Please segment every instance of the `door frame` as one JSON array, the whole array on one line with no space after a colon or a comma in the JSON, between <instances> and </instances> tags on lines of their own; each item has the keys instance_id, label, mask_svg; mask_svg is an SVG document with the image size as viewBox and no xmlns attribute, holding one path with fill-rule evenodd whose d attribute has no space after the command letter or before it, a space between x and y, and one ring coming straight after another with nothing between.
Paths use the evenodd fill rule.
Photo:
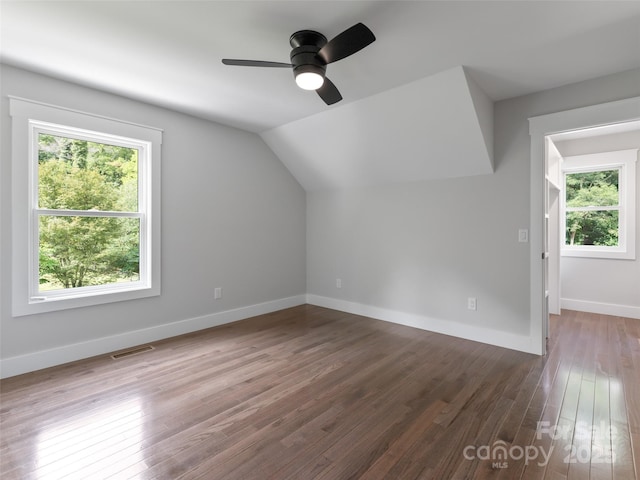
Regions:
<instances>
[{"instance_id":1,"label":"door frame","mask_svg":"<svg viewBox=\"0 0 640 480\"><path fill-rule=\"evenodd\" d=\"M530 310L530 335L533 351L542 355L546 354L546 337L545 333L548 317L545 319L545 292L543 271L544 233L545 216L544 212L545 164L545 138L550 135L583 129L632 121L640 120L640 96L626 99L529 118L530 150Z\"/></svg>"}]
</instances>

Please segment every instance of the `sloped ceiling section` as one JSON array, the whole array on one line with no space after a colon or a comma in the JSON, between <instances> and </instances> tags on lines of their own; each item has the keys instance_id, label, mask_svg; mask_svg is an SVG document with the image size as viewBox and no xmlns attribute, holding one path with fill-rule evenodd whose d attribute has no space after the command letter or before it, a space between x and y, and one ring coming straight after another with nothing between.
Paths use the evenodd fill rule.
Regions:
<instances>
[{"instance_id":1,"label":"sloped ceiling section","mask_svg":"<svg viewBox=\"0 0 640 480\"><path fill-rule=\"evenodd\" d=\"M462 65L419 80L261 133L263 139L307 191L356 187L432 179L488 174L493 173L493 101L469 78Z\"/></svg>"}]
</instances>

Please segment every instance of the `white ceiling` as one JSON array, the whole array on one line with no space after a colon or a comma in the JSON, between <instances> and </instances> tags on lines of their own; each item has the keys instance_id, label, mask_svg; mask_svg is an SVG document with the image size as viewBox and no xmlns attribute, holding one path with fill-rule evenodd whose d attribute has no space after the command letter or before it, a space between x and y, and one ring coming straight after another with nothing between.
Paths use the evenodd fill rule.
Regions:
<instances>
[{"instance_id":1,"label":"white ceiling","mask_svg":"<svg viewBox=\"0 0 640 480\"><path fill-rule=\"evenodd\" d=\"M425 97L455 94L431 78L458 68L490 99L495 101L640 67L640 1L360 1L69 1L0 1L0 61L9 64L259 133L306 189L358 185L366 176L366 184L388 181L391 169L380 161L372 168L341 141L323 155L308 146L317 142L333 141L355 117L368 132L379 131L382 115L400 131L411 126L403 111L411 100L407 95L418 85L444 89L425 92ZM223 66L221 58L233 58L289 62L289 35L300 29L316 29L330 39L359 21L367 25L377 37L376 42L352 56L328 66L327 75L339 88L345 100L328 108L315 93L298 89L290 70ZM408 170L390 177L418 179L460 175L458 171L442 171L437 165L458 165L452 160L469 152L454 148L449 159L438 158L413 164L408 159L424 153L425 140L403 145L402 156L408 160L394 167ZM477 140L478 163L462 170L471 174L486 172L488 143ZM467 119L469 136L486 135L471 110ZM423 109L426 124L433 124L442 113ZM396 111L393 107L393 92L401 92ZM306 181L314 176L327 182Z\"/></svg>"},{"instance_id":2,"label":"white ceiling","mask_svg":"<svg viewBox=\"0 0 640 480\"><path fill-rule=\"evenodd\" d=\"M146 1L2 1L0 58L2 62L182 111L219 122L259 132L462 65L493 100L499 100L640 66L639 40L640 2L636 1L409 1ZM289 70L222 66L220 59L226 57L289 62L289 36L298 29L316 29L330 39L356 22L364 22L375 34L378 41L351 57L328 66L328 75L343 93L344 101L328 108L315 94L298 89Z\"/></svg>"}]
</instances>

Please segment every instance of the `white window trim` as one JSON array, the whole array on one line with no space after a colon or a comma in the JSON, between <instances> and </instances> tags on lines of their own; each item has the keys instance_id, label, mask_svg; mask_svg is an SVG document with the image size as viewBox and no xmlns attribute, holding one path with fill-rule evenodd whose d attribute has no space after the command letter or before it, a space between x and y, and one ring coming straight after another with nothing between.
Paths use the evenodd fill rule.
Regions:
<instances>
[{"instance_id":1,"label":"white window trim","mask_svg":"<svg viewBox=\"0 0 640 480\"><path fill-rule=\"evenodd\" d=\"M638 149L616 151L575 156L563 157L563 191L561 197L561 220L562 230L561 255L567 257L622 259L635 259L636 241L636 166L638 155ZM620 195L619 216L619 246L565 245L566 213L566 194L564 190L566 183L566 174L584 172L619 169L619 191ZM598 208L598 210L605 210L605 208Z\"/></svg>"},{"instance_id":2,"label":"white window trim","mask_svg":"<svg viewBox=\"0 0 640 480\"><path fill-rule=\"evenodd\" d=\"M161 290L160 279L160 193L161 179L160 174L162 133L159 129L15 97L9 97L12 125L12 316L20 316L141 298L160 295ZM76 138L84 132L99 132L97 138L130 140L138 147L149 150L149 161L140 163L148 180L148 187L140 193L141 200L146 202L146 223L141 229L141 234L146 235L150 247L146 255L141 252L141 268L145 269L146 281L134 282L123 284L86 287L43 294L38 294L37 279L37 246L31 241L37 217L34 210L37 205L37 186L34 182L34 147L33 135L38 129L55 128L57 132L67 130L71 136Z\"/></svg>"}]
</instances>

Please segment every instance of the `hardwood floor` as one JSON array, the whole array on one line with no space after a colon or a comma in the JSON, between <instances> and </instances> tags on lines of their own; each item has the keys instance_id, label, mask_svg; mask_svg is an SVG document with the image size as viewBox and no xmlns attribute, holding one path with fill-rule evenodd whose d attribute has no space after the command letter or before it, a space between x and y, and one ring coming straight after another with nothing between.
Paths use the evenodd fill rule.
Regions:
<instances>
[{"instance_id":1,"label":"hardwood floor","mask_svg":"<svg viewBox=\"0 0 640 480\"><path fill-rule=\"evenodd\" d=\"M632 479L638 476L640 464L640 321L567 311L553 318L548 356L540 357L307 305L155 343L153 350L115 360L106 355L1 381L1 479L294 479L460 479L483 478L512 479Z\"/></svg>"}]
</instances>

